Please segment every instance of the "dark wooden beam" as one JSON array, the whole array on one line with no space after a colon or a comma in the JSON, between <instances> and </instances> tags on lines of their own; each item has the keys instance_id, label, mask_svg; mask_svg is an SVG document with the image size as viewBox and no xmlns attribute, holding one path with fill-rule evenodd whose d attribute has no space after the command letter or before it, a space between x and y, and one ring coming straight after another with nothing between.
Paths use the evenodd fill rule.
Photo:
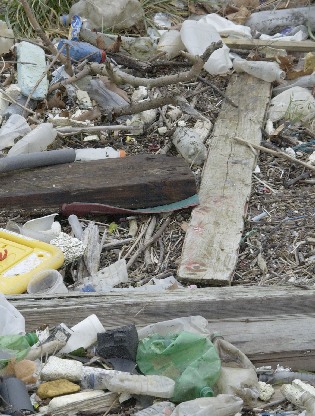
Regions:
<instances>
[{"instance_id":1,"label":"dark wooden beam","mask_svg":"<svg viewBox=\"0 0 315 416\"><path fill-rule=\"evenodd\" d=\"M15 172L0 174L1 183L0 194L0 208L51 208L57 209L62 203L81 202L88 202L112 205L124 208L143 208L172 203L190 197L196 193L196 188L194 176L185 160L179 157L172 157L161 155L142 154L123 158L65 164Z\"/></svg>"}]
</instances>

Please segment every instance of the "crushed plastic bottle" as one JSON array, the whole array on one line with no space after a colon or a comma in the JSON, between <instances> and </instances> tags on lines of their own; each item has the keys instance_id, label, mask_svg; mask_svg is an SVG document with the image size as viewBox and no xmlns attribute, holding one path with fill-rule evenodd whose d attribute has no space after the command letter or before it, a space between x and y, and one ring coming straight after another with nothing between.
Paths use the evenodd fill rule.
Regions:
<instances>
[{"instance_id":1,"label":"crushed plastic bottle","mask_svg":"<svg viewBox=\"0 0 315 416\"><path fill-rule=\"evenodd\" d=\"M0 336L0 368L4 368L8 363L12 359L20 360L24 358L27 354L31 346L38 342L37 334L33 333L28 333L24 335L10 335Z\"/></svg>"},{"instance_id":2,"label":"crushed plastic bottle","mask_svg":"<svg viewBox=\"0 0 315 416\"><path fill-rule=\"evenodd\" d=\"M187 332L182 332L178 334L169 334L163 337L156 334L143 339L139 342L137 356L137 363L140 370L143 374L150 375L155 374L170 377L175 381L175 389L172 397L172 401L177 402L194 399L200 397L209 397L213 396L212 388L218 378L220 373L221 363L215 348L209 339L200 335Z\"/></svg>"},{"instance_id":3,"label":"crushed plastic bottle","mask_svg":"<svg viewBox=\"0 0 315 416\"><path fill-rule=\"evenodd\" d=\"M177 406L171 416L235 416L239 412L240 412L243 406L243 400L236 396L224 394L217 395L219 396L208 398L201 398L189 401L185 401Z\"/></svg>"},{"instance_id":4,"label":"crushed plastic bottle","mask_svg":"<svg viewBox=\"0 0 315 416\"><path fill-rule=\"evenodd\" d=\"M170 416L175 408L174 404L170 402L157 402L151 406L140 411L134 414L134 416Z\"/></svg>"},{"instance_id":5,"label":"crushed plastic bottle","mask_svg":"<svg viewBox=\"0 0 315 416\"><path fill-rule=\"evenodd\" d=\"M252 13L248 20L246 21L245 25L250 27L252 29L265 34L270 34L276 30L278 31L286 27L291 26L296 26L305 24L307 22L312 30L315 29L315 6L309 6L311 7L291 8L284 9L278 10L271 10L263 11Z\"/></svg>"}]
</instances>

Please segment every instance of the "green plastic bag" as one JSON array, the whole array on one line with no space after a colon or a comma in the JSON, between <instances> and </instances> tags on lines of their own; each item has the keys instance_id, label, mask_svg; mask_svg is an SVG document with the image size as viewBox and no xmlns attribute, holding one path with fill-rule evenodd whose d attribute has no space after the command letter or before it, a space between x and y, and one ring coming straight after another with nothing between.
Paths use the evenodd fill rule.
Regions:
<instances>
[{"instance_id":1,"label":"green plastic bag","mask_svg":"<svg viewBox=\"0 0 315 416\"><path fill-rule=\"evenodd\" d=\"M200 397L213 396L213 392L211 387L215 384L220 374L221 364L218 354L214 346L209 339L200 335L188 332L182 332L179 334L171 334L167 336L161 336L157 334L151 336L143 339L139 343L137 354L137 363L141 372L146 375L161 375L169 377L175 381L175 387L174 394L172 401L177 402L181 402L194 399Z\"/></svg>"}]
</instances>

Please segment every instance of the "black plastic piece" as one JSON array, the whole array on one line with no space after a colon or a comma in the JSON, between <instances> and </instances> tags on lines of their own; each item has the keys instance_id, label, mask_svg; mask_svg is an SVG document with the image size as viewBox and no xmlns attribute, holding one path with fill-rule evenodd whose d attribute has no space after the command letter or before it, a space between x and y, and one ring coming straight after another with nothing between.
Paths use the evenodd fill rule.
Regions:
<instances>
[{"instance_id":1,"label":"black plastic piece","mask_svg":"<svg viewBox=\"0 0 315 416\"><path fill-rule=\"evenodd\" d=\"M106 331L105 333L99 333L97 336L97 351L98 355L104 358L107 362L111 363L115 370L118 370L133 373L135 372L136 362L136 358L138 343L138 334L135 325L131 325L125 326Z\"/></svg>"},{"instance_id":2,"label":"black plastic piece","mask_svg":"<svg viewBox=\"0 0 315 416\"><path fill-rule=\"evenodd\" d=\"M28 394L25 384L20 380L14 377L7 377L3 378L0 378L0 399L2 402L2 407L6 413L6 414L14 416L30 415L35 413Z\"/></svg>"}]
</instances>

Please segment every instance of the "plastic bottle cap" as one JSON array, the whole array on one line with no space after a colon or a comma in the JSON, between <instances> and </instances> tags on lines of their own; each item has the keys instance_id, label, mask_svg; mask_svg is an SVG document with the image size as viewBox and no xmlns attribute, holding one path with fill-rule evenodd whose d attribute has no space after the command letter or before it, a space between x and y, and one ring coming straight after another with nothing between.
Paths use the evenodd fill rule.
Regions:
<instances>
[{"instance_id":1,"label":"plastic bottle cap","mask_svg":"<svg viewBox=\"0 0 315 416\"><path fill-rule=\"evenodd\" d=\"M119 157L124 158L122 157L126 157L126 152L123 150L119 150Z\"/></svg>"},{"instance_id":2,"label":"plastic bottle cap","mask_svg":"<svg viewBox=\"0 0 315 416\"><path fill-rule=\"evenodd\" d=\"M26 332L25 337L29 345L31 346L37 343L38 342L38 338L36 334L37 333L27 333Z\"/></svg>"},{"instance_id":3,"label":"plastic bottle cap","mask_svg":"<svg viewBox=\"0 0 315 416\"><path fill-rule=\"evenodd\" d=\"M212 389L210 387L206 386L202 388L200 392L200 397L213 397L214 394Z\"/></svg>"}]
</instances>

